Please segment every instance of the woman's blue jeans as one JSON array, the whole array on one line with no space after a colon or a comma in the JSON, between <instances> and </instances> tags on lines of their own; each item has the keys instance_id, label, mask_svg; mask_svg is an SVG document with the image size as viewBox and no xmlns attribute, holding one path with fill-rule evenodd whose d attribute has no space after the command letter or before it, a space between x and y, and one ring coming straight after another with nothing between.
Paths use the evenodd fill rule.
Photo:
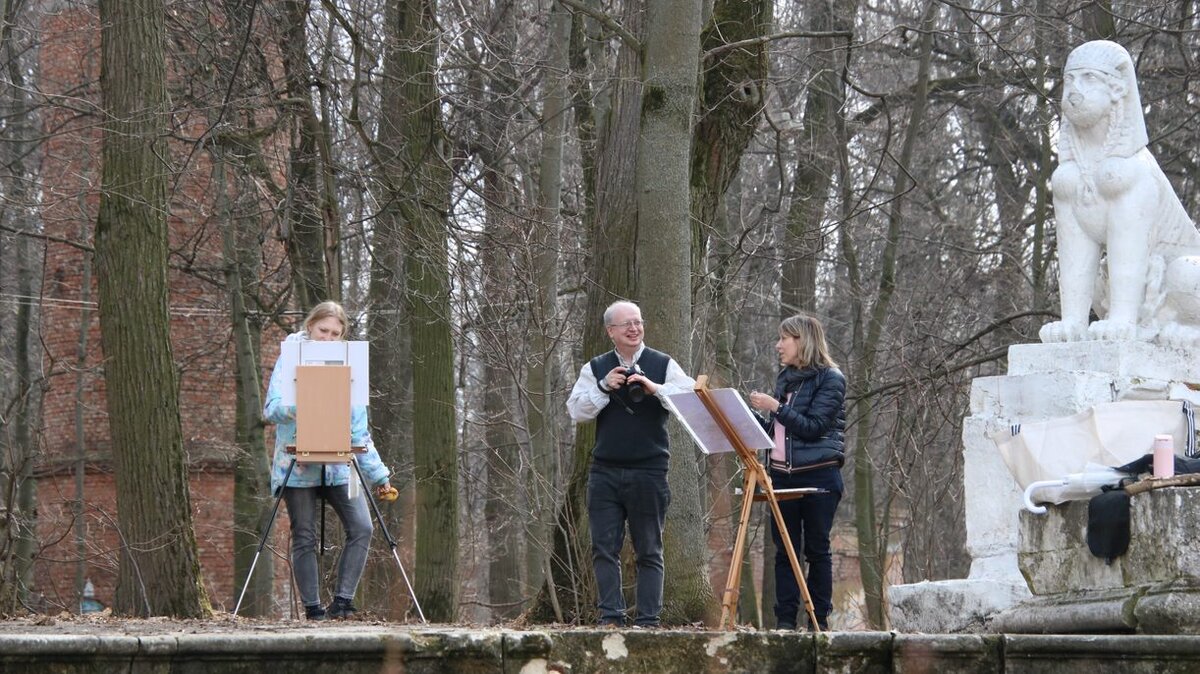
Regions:
<instances>
[{"instance_id":1,"label":"woman's blue jeans","mask_svg":"<svg viewBox=\"0 0 1200 674\"><path fill-rule=\"evenodd\" d=\"M341 521L345 532L345 545L338 563L337 580L333 595L352 599L365 567L373 528L365 495L361 490L356 498L349 499L347 485L303 488L285 487L284 493L291 524L293 572L302 602L307 607L321 605L317 554L318 538L317 526L320 504L319 498L323 498L331 505Z\"/></svg>"},{"instance_id":2,"label":"woman's blue jeans","mask_svg":"<svg viewBox=\"0 0 1200 674\"><path fill-rule=\"evenodd\" d=\"M842 495L839 490L781 502L779 506L793 547L802 566L807 562L808 570L806 584L813 602L815 615L823 621L832 611L832 561L830 535L836 511ZM777 525L772 516L771 530L776 549L774 564L776 587L775 615L779 624L796 626L798 614L802 615L801 594ZM814 486L811 476L800 473L792 475L771 471L772 486L777 489Z\"/></svg>"}]
</instances>

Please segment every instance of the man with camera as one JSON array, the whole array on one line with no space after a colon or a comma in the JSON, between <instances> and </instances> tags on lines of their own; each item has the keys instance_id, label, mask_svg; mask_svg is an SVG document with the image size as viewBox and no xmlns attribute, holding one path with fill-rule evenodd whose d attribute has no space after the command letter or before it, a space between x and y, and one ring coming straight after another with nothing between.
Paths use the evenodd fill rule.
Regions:
<instances>
[{"instance_id":1,"label":"man with camera","mask_svg":"<svg viewBox=\"0 0 1200 674\"><path fill-rule=\"evenodd\" d=\"M666 425L669 412L662 396L691 389L695 383L670 356L644 346L644 325L638 305L622 301L610 305L604 314L604 325L615 348L583 365L566 405L575 423L597 420L596 438L588 480L587 503L598 595L599 625L622 626L625 621L625 604L621 589L620 555L627 523L636 556L637 573L635 626L658 627L663 595L663 527L670 496L667 474L670 453Z\"/></svg>"}]
</instances>

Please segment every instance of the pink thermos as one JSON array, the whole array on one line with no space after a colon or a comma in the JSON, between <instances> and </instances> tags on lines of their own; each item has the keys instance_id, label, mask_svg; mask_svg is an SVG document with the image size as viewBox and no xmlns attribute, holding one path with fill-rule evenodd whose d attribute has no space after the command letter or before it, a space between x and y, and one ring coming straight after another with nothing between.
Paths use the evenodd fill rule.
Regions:
<instances>
[{"instance_id":1,"label":"pink thermos","mask_svg":"<svg viewBox=\"0 0 1200 674\"><path fill-rule=\"evenodd\" d=\"M1165 478L1174 476L1174 458L1173 437L1170 435L1157 435L1154 437L1153 450L1153 476L1157 478Z\"/></svg>"}]
</instances>

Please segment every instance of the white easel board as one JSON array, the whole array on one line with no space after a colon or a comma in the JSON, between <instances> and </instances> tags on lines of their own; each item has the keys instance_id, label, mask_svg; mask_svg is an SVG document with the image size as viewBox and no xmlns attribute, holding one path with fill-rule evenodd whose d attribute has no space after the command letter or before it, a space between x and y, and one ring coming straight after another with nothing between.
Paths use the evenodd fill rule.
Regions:
<instances>
[{"instance_id":1,"label":"white easel board","mask_svg":"<svg viewBox=\"0 0 1200 674\"><path fill-rule=\"evenodd\" d=\"M350 401L351 406L369 406L369 343L365 341L310 341L285 341L281 343L282 378L281 387L282 404L287 405L296 405L296 366L301 365L347 365L351 367Z\"/></svg>"},{"instance_id":2,"label":"white easel board","mask_svg":"<svg viewBox=\"0 0 1200 674\"><path fill-rule=\"evenodd\" d=\"M665 396L671 411L682 424L705 454L714 454L734 451L734 447L698 396L693 390ZM711 389L709 394L748 449L755 450L769 449L775 444L762 428L759 421L736 390L731 388Z\"/></svg>"}]
</instances>

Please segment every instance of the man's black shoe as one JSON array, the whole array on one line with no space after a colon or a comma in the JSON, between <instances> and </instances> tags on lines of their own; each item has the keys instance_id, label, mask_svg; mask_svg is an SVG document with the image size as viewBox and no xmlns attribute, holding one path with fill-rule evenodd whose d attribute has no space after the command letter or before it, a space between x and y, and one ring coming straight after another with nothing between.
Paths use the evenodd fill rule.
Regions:
<instances>
[{"instance_id":1,"label":"man's black shoe","mask_svg":"<svg viewBox=\"0 0 1200 674\"><path fill-rule=\"evenodd\" d=\"M335 596L334 601L328 606L327 612L329 617L335 619L341 619L353 617L357 610L353 605L351 599Z\"/></svg>"},{"instance_id":2,"label":"man's black shoe","mask_svg":"<svg viewBox=\"0 0 1200 674\"><path fill-rule=\"evenodd\" d=\"M305 616L306 620L315 621L321 621L326 620L327 617L325 609L319 605L305 606Z\"/></svg>"},{"instance_id":3,"label":"man's black shoe","mask_svg":"<svg viewBox=\"0 0 1200 674\"><path fill-rule=\"evenodd\" d=\"M793 623L782 621L778 621L776 629L781 630L795 630L797 626Z\"/></svg>"}]
</instances>

